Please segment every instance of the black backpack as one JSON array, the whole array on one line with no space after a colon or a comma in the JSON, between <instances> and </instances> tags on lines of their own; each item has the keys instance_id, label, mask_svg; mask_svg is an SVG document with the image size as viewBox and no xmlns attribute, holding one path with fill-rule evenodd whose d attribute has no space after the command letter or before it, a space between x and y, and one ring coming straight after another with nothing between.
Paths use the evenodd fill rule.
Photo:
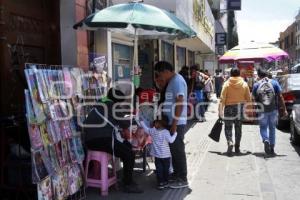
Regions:
<instances>
[{"instance_id":1,"label":"black backpack","mask_svg":"<svg viewBox=\"0 0 300 200\"><path fill-rule=\"evenodd\" d=\"M276 96L275 91L270 79L266 78L265 78L260 81L259 80L259 85L257 91L256 90L256 95L257 101L263 104L264 108L264 112L270 112L276 109L276 105L275 100Z\"/></svg>"}]
</instances>

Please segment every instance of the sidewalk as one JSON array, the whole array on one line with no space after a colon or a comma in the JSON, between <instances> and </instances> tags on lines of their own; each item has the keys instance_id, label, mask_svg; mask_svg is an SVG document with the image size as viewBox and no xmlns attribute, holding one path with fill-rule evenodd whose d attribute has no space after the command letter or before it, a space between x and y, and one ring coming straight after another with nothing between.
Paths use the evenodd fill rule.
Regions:
<instances>
[{"instance_id":1,"label":"sidewalk","mask_svg":"<svg viewBox=\"0 0 300 200\"><path fill-rule=\"evenodd\" d=\"M192 124L185 138L188 169L189 188L181 189L169 189L161 191L156 189L156 180L155 175L152 171L154 167L153 163L150 163L151 169L145 173L135 172L134 176L137 181L144 190L144 194L127 194L113 189L109 191L109 196L105 198L99 195L100 189L87 189L87 199L132 200L151 200L155 199L166 200L180 200L184 199L193 200L197 200L201 199L206 200L275 200L290 200L299 199L300 193L300 161L299 156L293 147L289 143L289 134L277 131L277 139L278 143L276 149L279 155L274 158L264 158L263 147L259 134L259 129L257 125L244 125L241 147L242 156L227 157L225 153L227 149L224 133L222 133L220 142L216 143L207 137L216 119L217 113L217 102L213 102L210 106L206 114L207 122ZM300 152L297 148L295 149Z\"/></svg>"}]
</instances>

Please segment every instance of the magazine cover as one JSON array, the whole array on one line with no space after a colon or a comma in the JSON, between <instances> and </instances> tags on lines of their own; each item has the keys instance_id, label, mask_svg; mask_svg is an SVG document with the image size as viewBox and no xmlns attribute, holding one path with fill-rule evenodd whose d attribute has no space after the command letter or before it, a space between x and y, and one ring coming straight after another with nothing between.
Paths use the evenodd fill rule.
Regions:
<instances>
[{"instance_id":1,"label":"magazine cover","mask_svg":"<svg viewBox=\"0 0 300 200\"><path fill-rule=\"evenodd\" d=\"M29 124L29 123L27 124L29 137L30 139L31 147L32 149L37 150L43 147L43 142L41 137L40 132L39 126L34 124Z\"/></svg>"},{"instance_id":2,"label":"magazine cover","mask_svg":"<svg viewBox=\"0 0 300 200\"><path fill-rule=\"evenodd\" d=\"M67 198L68 196L68 187L67 180L64 175L63 171L59 171L56 175L53 176L52 182L53 188L53 192L55 199L56 200L63 200Z\"/></svg>"},{"instance_id":3,"label":"magazine cover","mask_svg":"<svg viewBox=\"0 0 300 200\"><path fill-rule=\"evenodd\" d=\"M41 151L33 151L32 154L31 158L32 162L32 181L33 183L37 183L42 180L46 178L49 174L44 163L41 153Z\"/></svg>"},{"instance_id":4,"label":"magazine cover","mask_svg":"<svg viewBox=\"0 0 300 200\"><path fill-rule=\"evenodd\" d=\"M55 172L54 166L52 165L49 155L47 151L47 149L45 150L40 151L40 152L44 165L46 168L49 175L53 175Z\"/></svg>"},{"instance_id":5,"label":"magazine cover","mask_svg":"<svg viewBox=\"0 0 300 200\"><path fill-rule=\"evenodd\" d=\"M73 144L73 139L69 139L67 140L68 144L67 142L68 146L68 150L70 158L72 162L72 163L76 163L77 161L77 155L76 150L77 152L76 147L74 142Z\"/></svg>"},{"instance_id":6,"label":"magazine cover","mask_svg":"<svg viewBox=\"0 0 300 200\"><path fill-rule=\"evenodd\" d=\"M66 164L65 160L63 159L62 150L61 141L55 144L54 145L58 161L59 161L60 168L63 168Z\"/></svg>"},{"instance_id":7,"label":"magazine cover","mask_svg":"<svg viewBox=\"0 0 300 200\"><path fill-rule=\"evenodd\" d=\"M29 90L26 89L24 90L25 100L26 116L28 123L32 124L37 122L36 121L36 120L32 104Z\"/></svg>"},{"instance_id":8,"label":"magazine cover","mask_svg":"<svg viewBox=\"0 0 300 200\"><path fill-rule=\"evenodd\" d=\"M46 118L46 117L43 110L43 106L40 100L38 93L37 85L35 75L33 70L31 69L26 69L24 70L28 86L29 92L30 92L31 100L35 116L37 123L39 123L43 122Z\"/></svg>"},{"instance_id":9,"label":"magazine cover","mask_svg":"<svg viewBox=\"0 0 300 200\"><path fill-rule=\"evenodd\" d=\"M42 123L39 127L40 127L40 131L41 137L45 148L46 147L48 146L46 145L53 144L53 141L50 134L48 133L46 123Z\"/></svg>"},{"instance_id":10,"label":"magazine cover","mask_svg":"<svg viewBox=\"0 0 300 200\"><path fill-rule=\"evenodd\" d=\"M62 135L64 139L67 139L71 137L72 135L72 130L71 132L69 121L61 121L59 122L60 126L60 130Z\"/></svg>"},{"instance_id":11,"label":"magazine cover","mask_svg":"<svg viewBox=\"0 0 300 200\"><path fill-rule=\"evenodd\" d=\"M47 131L50 136L50 138L52 138L53 143L57 143L59 140L58 134L56 133L55 124L54 126L55 121L51 120L47 120L46 124L47 126Z\"/></svg>"},{"instance_id":12,"label":"magazine cover","mask_svg":"<svg viewBox=\"0 0 300 200\"><path fill-rule=\"evenodd\" d=\"M71 74L69 68L65 67L63 68L64 84L64 94L65 98L70 99L74 94L73 88L72 85Z\"/></svg>"},{"instance_id":13,"label":"magazine cover","mask_svg":"<svg viewBox=\"0 0 300 200\"><path fill-rule=\"evenodd\" d=\"M68 147L67 140L62 140L61 143L61 147L63 160L64 160L66 164L70 162L69 154L68 151Z\"/></svg>"},{"instance_id":14,"label":"magazine cover","mask_svg":"<svg viewBox=\"0 0 300 200\"><path fill-rule=\"evenodd\" d=\"M38 200L55 200L54 196L53 195L52 186L50 177L48 177L42 181L37 185L38 195Z\"/></svg>"},{"instance_id":15,"label":"magazine cover","mask_svg":"<svg viewBox=\"0 0 300 200\"><path fill-rule=\"evenodd\" d=\"M84 154L84 150L82 145L81 138L79 137L76 137L72 138L72 139L75 144L76 151L78 163L80 163L80 165L83 161L85 156Z\"/></svg>"},{"instance_id":16,"label":"magazine cover","mask_svg":"<svg viewBox=\"0 0 300 200\"><path fill-rule=\"evenodd\" d=\"M59 83L58 74L58 70L51 70L50 73L52 85L50 86L52 86L51 89L51 95L52 99L58 99L59 97Z\"/></svg>"},{"instance_id":17,"label":"magazine cover","mask_svg":"<svg viewBox=\"0 0 300 200\"><path fill-rule=\"evenodd\" d=\"M48 148L48 155L52 166L56 173L57 172L60 170L60 167L57 154L56 155L55 146L53 145L49 145Z\"/></svg>"},{"instance_id":18,"label":"magazine cover","mask_svg":"<svg viewBox=\"0 0 300 200\"><path fill-rule=\"evenodd\" d=\"M78 128L75 121L77 118L76 117L72 117L69 122L70 123L70 127L72 134L73 137L80 136L80 131L76 131L79 129Z\"/></svg>"},{"instance_id":19,"label":"magazine cover","mask_svg":"<svg viewBox=\"0 0 300 200\"><path fill-rule=\"evenodd\" d=\"M44 79L47 91L46 92L48 95L48 99L50 99L50 95L51 85L52 81L51 83L48 73L49 70L47 69L40 69L41 73L42 71L43 79Z\"/></svg>"},{"instance_id":20,"label":"magazine cover","mask_svg":"<svg viewBox=\"0 0 300 200\"><path fill-rule=\"evenodd\" d=\"M82 70L78 68L71 68L70 71L71 75L72 85L74 91L74 95L82 97L82 77L81 79L82 74Z\"/></svg>"},{"instance_id":21,"label":"magazine cover","mask_svg":"<svg viewBox=\"0 0 300 200\"><path fill-rule=\"evenodd\" d=\"M46 74L47 82L46 80L48 87L49 85L48 90L49 98L52 99L54 99L55 93L55 88L53 82L54 84L53 74L53 70L49 69L46 70Z\"/></svg>"},{"instance_id":22,"label":"magazine cover","mask_svg":"<svg viewBox=\"0 0 300 200\"><path fill-rule=\"evenodd\" d=\"M40 99L42 103L47 103L45 102L49 99L47 87L42 70L38 70L36 66L34 65L30 67L32 68L30 69L34 69L32 70L34 71L37 83L38 91Z\"/></svg>"},{"instance_id":23,"label":"magazine cover","mask_svg":"<svg viewBox=\"0 0 300 200\"><path fill-rule=\"evenodd\" d=\"M82 182L82 177L80 169L78 165L76 164L71 166L70 165L68 172L69 189L70 195L76 194L75 193L79 190L82 185L83 181Z\"/></svg>"}]
</instances>

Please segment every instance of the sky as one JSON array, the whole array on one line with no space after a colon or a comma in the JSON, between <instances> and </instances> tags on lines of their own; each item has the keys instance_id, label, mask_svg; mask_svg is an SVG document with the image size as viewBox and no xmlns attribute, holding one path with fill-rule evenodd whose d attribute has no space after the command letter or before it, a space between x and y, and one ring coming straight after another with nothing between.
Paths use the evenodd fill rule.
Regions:
<instances>
[{"instance_id":1,"label":"sky","mask_svg":"<svg viewBox=\"0 0 300 200\"><path fill-rule=\"evenodd\" d=\"M300 7L300 0L242 0L242 11L236 11L236 16L238 28L239 44L252 41L259 42L274 42L278 40L280 32L282 32L294 21Z\"/></svg>"}]
</instances>

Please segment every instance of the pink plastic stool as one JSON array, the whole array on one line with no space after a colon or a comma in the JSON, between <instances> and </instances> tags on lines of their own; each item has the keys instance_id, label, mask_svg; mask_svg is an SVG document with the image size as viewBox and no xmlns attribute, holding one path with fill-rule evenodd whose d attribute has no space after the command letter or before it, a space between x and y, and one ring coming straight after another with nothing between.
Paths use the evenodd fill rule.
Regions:
<instances>
[{"instance_id":1,"label":"pink plastic stool","mask_svg":"<svg viewBox=\"0 0 300 200\"><path fill-rule=\"evenodd\" d=\"M101 188L101 195L103 196L107 196L108 194L108 188L113 185L117 183L117 179L116 172L115 163L113 162L112 155L109 154L105 152L88 150L85 166L85 174L86 184L88 187L92 187ZM89 167L89 163L94 160L94 164L92 170L93 172L91 177L88 176ZM109 173L108 166L110 160L112 162L113 174L109 178ZM100 167L99 169L99 165L100 163Z\"/></svg>"}]
</instances>

